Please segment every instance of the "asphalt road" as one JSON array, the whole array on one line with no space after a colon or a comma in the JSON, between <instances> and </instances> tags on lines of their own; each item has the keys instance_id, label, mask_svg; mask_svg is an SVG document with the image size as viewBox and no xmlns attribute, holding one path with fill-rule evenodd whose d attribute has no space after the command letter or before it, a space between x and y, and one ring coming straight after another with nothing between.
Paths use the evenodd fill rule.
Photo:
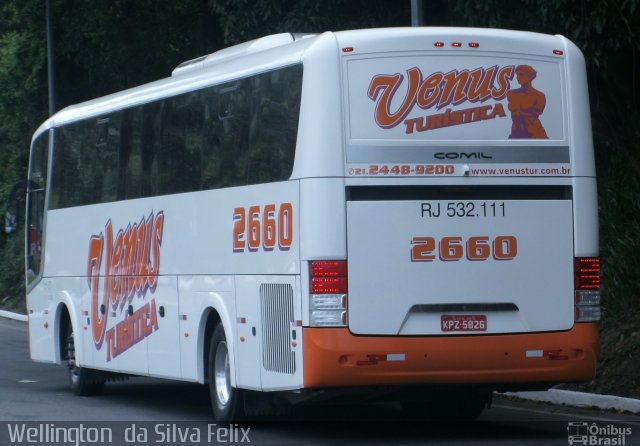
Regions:
<instances>
[{"instance_id":1,"label":"asphalt road","mask_svg":"<svg viewBox=\"0 0 640 446\"><path fill-rule=\"evenodd\" d=\"M475 423L430 423L406 420L395 404L339 404L302 407L296 410L295 419L283 419L260 423L225 425L211 419L207 391L204 386L144 378L133 378L124 382L107 383L104 394L97 397L76 397L69 391L66 367L35 363L29 360L27 341L27 324L0 318L0 445L23 444L77 445L84 444L142 445L221 444L236 443L264 445L315 445L338 444L361 445L416 445L420 444L447 445L568 445L570 433L578 435L573 439L591 444L640 445L640 417L636 416L509 400L497 398Z\"/></svg>"}]
</instances>

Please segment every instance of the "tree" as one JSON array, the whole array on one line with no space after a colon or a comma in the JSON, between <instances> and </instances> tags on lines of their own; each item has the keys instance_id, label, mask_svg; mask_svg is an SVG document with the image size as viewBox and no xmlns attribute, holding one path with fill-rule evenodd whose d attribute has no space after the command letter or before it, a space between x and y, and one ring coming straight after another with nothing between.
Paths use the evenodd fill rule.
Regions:
<instances>
[{"instance_id":1,"label":"tree","mask_svg":"<svg viewBox=\"0 0 640 446\"><path fill-rule=\"evenodd\" d=\"M314 33L373 27L410 26L410 1L399 2L392 0L327 0L323 1L307 0L210 0L211 9L216 16L222 30L225 44L230 45L250 40L270 34L285 32L304 33Z\"/></svg>"},{"instance_id":2,"label":"tree","mask_svg":"<svg viewBox=\"0 0 640 446\"><path fill-rule=\"evenodd\" d=\"M45 117L47 112L46 73L45 17L43 4L35 0L6 0L0 7L0 210L4 221L4 206L15 183L24 179L28 160L29 141L34 130ZM9 237L0 232L0 301L8 296L23 298L24 294L23 262L24 256L24 245L22 233Z\"/></svg>"}]
</instances>

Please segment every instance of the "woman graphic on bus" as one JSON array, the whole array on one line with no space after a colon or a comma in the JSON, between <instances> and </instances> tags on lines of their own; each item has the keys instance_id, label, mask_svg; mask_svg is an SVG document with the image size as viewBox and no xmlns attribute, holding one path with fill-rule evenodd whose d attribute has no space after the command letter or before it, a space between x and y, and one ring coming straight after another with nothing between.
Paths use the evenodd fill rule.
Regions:
<instances>
[{"instance_id":1,"label":"woman graphic on bus","mask_svg":"<svg viewBox=\"0 0 640 446\"><path fill-rule=\"evenodd\" d=\"M536 76L536 72L530 65L520 65L516 67L516 78L521 87L515 90L511 90L507 93L508 107L511 113L512 121L512 127L509 139L528 138L546 139L548 137L539 119L546 105L546 95L532 87L531 83Z\"/></svg>"}]
</instances>

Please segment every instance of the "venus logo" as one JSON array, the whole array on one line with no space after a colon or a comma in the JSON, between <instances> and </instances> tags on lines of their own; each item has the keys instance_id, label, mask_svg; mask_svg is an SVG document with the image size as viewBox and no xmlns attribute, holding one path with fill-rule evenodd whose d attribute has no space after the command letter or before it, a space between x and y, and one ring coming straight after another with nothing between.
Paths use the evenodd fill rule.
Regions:
<instances>
[{"instance_id":1,"label":"venus logo","mask_svg":"<svg viewBox=\"0 0 640 446\"><path fill-rule=\"evenodd\" d=\"M438 72L433 73L424 78L421 69L414 67L407 70L406 94L401 103L393 110L394 97L405 80L405 76L399 73L391 75L385 74L377 75L373 77L368 90L368 97L375 102L375 121L381 127L387 129L395 127L403 121L416 105L423 110L434 108L438 110L450 105L456 106L465 102L480 103L490 99L497 101L504 99L510 87L510 80L514 77L515 68L512 64L501 68L494 66L487 68L480 67L473 70L453 70L446 73ZM494 109L489 105L475 109L469 109L464 115L443 113L436 123L425 123L418 131L494 118L505 114L502 106ZM415 121L411 120L407 124L407 133L412 133L416 126Z\"/></svg>"},{"instance_id":2,"label":"venus logo","mask_svg":"<svg viewBox=\"0 0 640 446\"><path fill-rule=\"evenodd\" d=\"M154 301L146 304L136 312L129 313L125 319L107 331L107 323L111 309L112 316L116 311L121 315L124 311L125 305L132 302L134 298L144 299L148 291L154 293L159 272L164 216L164 212L152 213L149 216L118 231L114 240L113 227L110 219L105 226L105 232L90 237L87 271L88 283L91 294L91 317L93 338L97 349L101 349L105 338L108 344L107 361L119 354L159 328ZM99 290L101 278L104 283L102 297ZM103 259L105 264L102 270Z\"/></svg>"}]
</instances>

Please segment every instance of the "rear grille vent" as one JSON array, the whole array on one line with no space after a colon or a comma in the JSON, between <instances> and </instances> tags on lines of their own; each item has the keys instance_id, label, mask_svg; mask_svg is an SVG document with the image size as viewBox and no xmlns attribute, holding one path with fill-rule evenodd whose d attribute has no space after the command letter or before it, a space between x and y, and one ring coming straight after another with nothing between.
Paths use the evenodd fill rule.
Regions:
<instances>
[{"instance_id":1,"label":"rear grille vent","mask_svg":"<svg viewBox=\"0 0 640 446\"><path fill-rule=\"evenodd\" d=\"M295 356L291 349L290 340L290 332L294 319L293 290L290 284L261 284L260 289L262 327L262 359L264 369L273 372L289 374L294 374L296 369Z\"/></svg>"}]
</instances>

